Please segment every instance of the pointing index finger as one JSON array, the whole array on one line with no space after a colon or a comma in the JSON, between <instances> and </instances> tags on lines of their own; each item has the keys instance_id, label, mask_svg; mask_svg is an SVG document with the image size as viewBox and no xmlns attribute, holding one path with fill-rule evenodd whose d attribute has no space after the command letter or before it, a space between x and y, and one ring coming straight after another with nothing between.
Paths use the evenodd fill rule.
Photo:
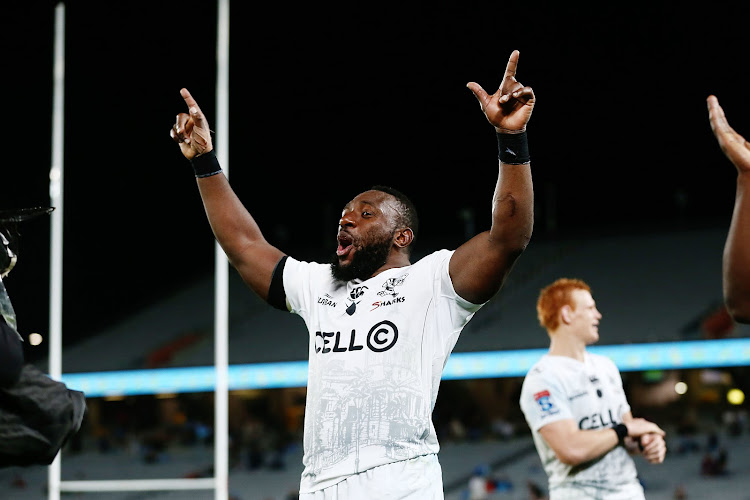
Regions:
<instances>
[{"instance_id":1,"label":"pointing index finger","mask_svg":"<svg viewBox=\"0 0 750 500\"><path fill-rule=\"evenodd\" d=\"M190 93L185 87L180 90L180 94L183 98L188 107L191 108L198 105Z\"/></svg>"},{"instance_id":2,"label":"pointing index finger","mask_svg":"<svg viewBox=\"0 0 750 500\"><path fill-rule=\"evenodd\" d=\"M191 115L195 121L199 123L203 122L203 116L199 106L188 90L185 88L180 89L180 93L189 109Z\"/></svg>"},{"instance_id":3,"label":"pointing index finger","mask_svg":"<svg viewBox=\"0 0 750 500\"><path fill-rule=\"evenodd\" d=\"M518 50L514 50L511 54L508 61L505 72L504 78L515 77L518 60L520 54Z\"/></svg>"}]
</instances>

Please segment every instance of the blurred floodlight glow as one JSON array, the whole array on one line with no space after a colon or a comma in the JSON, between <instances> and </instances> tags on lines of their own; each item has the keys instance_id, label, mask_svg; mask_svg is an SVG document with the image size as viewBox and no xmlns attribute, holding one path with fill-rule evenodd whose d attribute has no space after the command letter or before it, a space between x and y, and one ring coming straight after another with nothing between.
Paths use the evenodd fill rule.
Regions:
<instances>
[{"instance_id":1,"label":"blurred floodlight glow","mask_svg":"<svg viewBox=\"0 0 750 500\"><path fill-rule=\"evenodd\" d=\"M744 402L745 396L743 391L737 388L733 388L728 391L726 396L729 403L733 405L740 405Z\"/></svg>"}]
</instances>

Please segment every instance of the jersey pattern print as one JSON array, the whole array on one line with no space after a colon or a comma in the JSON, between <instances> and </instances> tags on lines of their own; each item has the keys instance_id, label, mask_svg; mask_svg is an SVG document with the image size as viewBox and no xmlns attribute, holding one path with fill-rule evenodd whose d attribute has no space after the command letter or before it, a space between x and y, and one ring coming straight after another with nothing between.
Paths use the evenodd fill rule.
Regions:
<instances>
[{"instance_id":1,"label":"jersey pattern print","mask_svg":"<svg viewBox=\"0 0 750 500\"><path fill-rule=\"evenodd\" d=\"M292 311L304 318L309 334L309 365L305 422L303 470L300 492L311 492L327 487L373 467L438 452L439 447L431 416L436 400L442 371L463 327L481 306L469 303L455 293L447 270L452 251L442 250L424 257L410 266L390 269L364 281L357 280L345 283L334 281L328 265L288 259L284 271L284 288Z\"/></svg>"}]
</instances>

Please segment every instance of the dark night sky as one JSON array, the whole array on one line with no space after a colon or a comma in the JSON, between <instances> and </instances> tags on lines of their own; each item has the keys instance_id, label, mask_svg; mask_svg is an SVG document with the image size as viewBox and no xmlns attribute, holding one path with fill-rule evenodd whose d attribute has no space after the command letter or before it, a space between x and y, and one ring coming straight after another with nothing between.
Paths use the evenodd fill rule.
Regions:
<instances>
[{"instance_id":1,"label":"dark night sky","mask_svg":"<svg viewBox=\"0 0 750 500\"><path fill-rule=\"evenodd\" d=\"M262 3L233 1L231 9L230 80L230 180L271 241L295 256L310 259L326 258L332 247L338 211L355 194L373 184L390 184L411 195L421 213L423 245L457 246L464 239L459 210L472 209L477 230L486 229L496 173L495 136L465 84L473 80L494 92L513 48L521 51L517 79L534 88L538 101L528 129L538 205L535 238L564 237L573 233L602 234L636 226L669 227L715 220L728 223L734 194L734 170L718 150L708 124L704 98L715 92L736 129L750 136L746 7L715 2L694 9L677 3L525 2L456 1L372 3ZM215 2L99 2L88 0L67 2L64 221L64 336L69 343L86 336L213 270L213 241L189 166L167 134L176 113L185 109L178 92L184 86L191 90L211 122L215 118ZM3 157L0 209L48 205L48 175L51 159L53 2L15 2L3 8ZM24 334L48 331L49 218L23 224L20 263L6 281ZM555 232L546 226L554 211Z\"/></svg>"}]
</instances>

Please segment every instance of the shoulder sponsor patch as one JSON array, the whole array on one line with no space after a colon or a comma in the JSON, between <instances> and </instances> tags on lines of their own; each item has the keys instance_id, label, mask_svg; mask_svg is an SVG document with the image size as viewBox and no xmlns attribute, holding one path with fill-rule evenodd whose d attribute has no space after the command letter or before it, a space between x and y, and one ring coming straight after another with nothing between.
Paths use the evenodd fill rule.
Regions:
<instances>
[{"instance_id":1,"label":"shoulder sponsor patch","mask_svg":"<svg viewBox=\"0 0 750 500\"><path fill-rule=\"evenodd\" d=\"M538 403L541 410L545 416L551 415L557 413L559 410L552 402L550 399L550 394L548 390L544 390L534 394L534 400Z\"/></svg>"}]
</instances>

